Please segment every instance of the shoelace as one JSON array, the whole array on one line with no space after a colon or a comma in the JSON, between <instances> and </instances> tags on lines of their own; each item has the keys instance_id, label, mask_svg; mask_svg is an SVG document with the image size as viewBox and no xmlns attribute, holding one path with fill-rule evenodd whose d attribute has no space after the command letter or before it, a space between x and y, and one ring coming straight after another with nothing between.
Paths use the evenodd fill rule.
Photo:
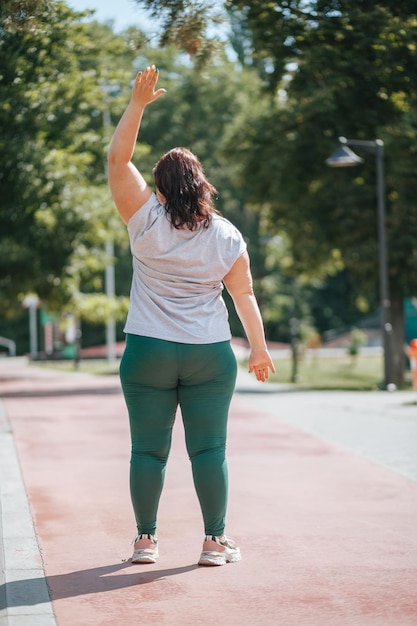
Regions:
<instances>
[{"instance_id":1,"label":"shoelace","mask_svg":"<svg viewBox=\"0 0 417 626\"><path fill-rule=\"evenodd\" d=\"M138 541L144 538L151 540L154 544L157 544L157 537L154 535L143 533L139 535L138 535L133 539L132 544L133 545Z\"/></svg>"},{"instance_id":2,"label":"shoelace","mask_svg":"<svg viewBox=\"0 0 417 626\"><path fill-rule=\"evenodd\" d=\"M206 536L206 540L212 540L219 544L220 545L227 546L229 545L227 537L225 535L222 540L220 537L212 536Z\"/></svg>"}]
</instances>

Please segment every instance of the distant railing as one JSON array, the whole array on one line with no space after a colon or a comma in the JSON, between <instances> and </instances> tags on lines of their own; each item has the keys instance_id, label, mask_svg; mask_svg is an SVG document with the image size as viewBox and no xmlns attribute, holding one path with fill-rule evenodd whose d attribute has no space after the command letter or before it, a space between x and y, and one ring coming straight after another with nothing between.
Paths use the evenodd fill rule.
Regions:
<instances>
[{"instance_id":1,"label":"distant railing","mask_svg":"<svg viewBox=\"0 0 417 626\"><path fill-rule=\"evenodd\" d=\"M16 356L16 343L12 340L2 337L0 337L0 345L4 346L8 349L9 353L9 356L13 357Z\"/></svg>"}]
</instances>

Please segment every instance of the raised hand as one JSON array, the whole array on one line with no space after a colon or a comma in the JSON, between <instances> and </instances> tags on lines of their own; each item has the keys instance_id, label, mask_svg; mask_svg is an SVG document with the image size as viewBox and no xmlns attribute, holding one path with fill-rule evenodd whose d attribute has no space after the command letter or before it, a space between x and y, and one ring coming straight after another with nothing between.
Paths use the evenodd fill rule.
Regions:
<instances>
[{"instance_id":1,"label":"raised hand","mask_svg":"<svg viewBox=\"0 0 417 626\"><path fill-rule=\"evenodd\" d=\"M155 91L155 89L159 76L159 72L155 65L147 67L144 71L137 74L132 91L132 101L137 105L144 108L148 104L158 99L167 90L161 88Z\"/></svg>"}]
</instances>

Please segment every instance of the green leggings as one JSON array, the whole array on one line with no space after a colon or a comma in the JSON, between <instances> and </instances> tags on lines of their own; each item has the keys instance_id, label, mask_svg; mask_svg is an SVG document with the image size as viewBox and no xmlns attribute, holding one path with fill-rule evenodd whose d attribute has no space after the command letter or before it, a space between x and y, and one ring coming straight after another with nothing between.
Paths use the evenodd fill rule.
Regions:
<instances>
[{"instance_id":1,"label":"green leggings","mask_svg":"<svg viewBox=\"0 0 417 626\"><path fill-rule=\"evenodd\" d=\"M218 536L224 533L228 488L227 463L225 453L228 412L235 385L237 369L236 360L229 341L200 345L179 343L129 334L126 337L126 348L120 364L120 376L124 395L128 410L132 445L130 472L130 491L139 534L156 534L157 514L171 443L172 430L178 405L180 406L184 425L187 450L191 462L194 482L204 520L205 534Z\"/></svg>"}]
</instances>

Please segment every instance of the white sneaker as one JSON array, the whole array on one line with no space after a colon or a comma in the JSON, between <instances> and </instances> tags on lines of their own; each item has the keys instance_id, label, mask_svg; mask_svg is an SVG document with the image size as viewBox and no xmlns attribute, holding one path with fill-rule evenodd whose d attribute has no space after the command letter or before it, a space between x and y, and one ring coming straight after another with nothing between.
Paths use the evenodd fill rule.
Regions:
<instances>
[{"instance_id":1,"label":"white sneaker","mask_svg":"<svg viewBox=\"0 0 417 626\"><path fill-rule=\"evenodd\" d=\"M240 561L242 559L240 549L235 545L234 541L224 536L220 537L210 536L206 536L205 540L203 544L203 549L199 560L198 565L211 566L217 566Z\"/></svg>"},{"instance_id":2,"label":"white sneaker","mask_svg":"<svg viewBox=\"0 0 417 626\"><path fill-rule=\"evenodd\" d=\"M158 541L156 535L146 534L141 534L136 537L134 541L134 551L131 560L131 562L135 564L144 563L155 563L159 556L158 545Z\"/></svg>"}]
</instances>

